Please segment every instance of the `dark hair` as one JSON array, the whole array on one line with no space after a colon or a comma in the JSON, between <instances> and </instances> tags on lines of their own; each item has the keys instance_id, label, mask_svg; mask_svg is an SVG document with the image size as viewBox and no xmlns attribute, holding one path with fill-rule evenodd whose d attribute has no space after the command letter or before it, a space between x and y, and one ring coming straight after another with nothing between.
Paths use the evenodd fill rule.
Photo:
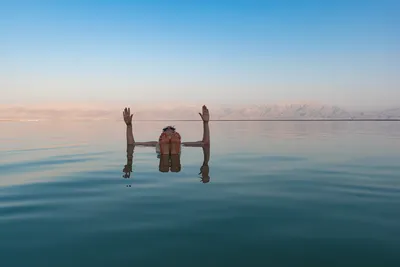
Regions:
<instances>
[{"instance_id":1,"label":"dark hair","mask_svg":"<svg viewBox=\"0 0 400 267\"><path fill-rule=\"evenodd\" d=\"M173 131L175 131L175 127L171 126L166 126L168 127L163 128L163 132L167 131L169 129Z\"/></svg>"}]
</instances>

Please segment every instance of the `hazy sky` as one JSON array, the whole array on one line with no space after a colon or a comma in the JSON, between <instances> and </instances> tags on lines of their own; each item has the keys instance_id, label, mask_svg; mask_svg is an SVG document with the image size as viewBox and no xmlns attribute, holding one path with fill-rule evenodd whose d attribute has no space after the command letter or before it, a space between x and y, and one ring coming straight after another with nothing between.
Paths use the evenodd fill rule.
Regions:
<instances>
[{"instance_id":1,"label":"hazy sky","mask_svg":"<svg viewBox=\"0 0 400 267\"><path fill-rule=\"evenodd\" d=\"M264 103L302 100L323 102L347 106L374 105L385 106L400 105L400 1L369 0L304 1L300 0L252 1L216 0L148 1L73 1L0 1L0 103L17 103L51 101L121 101L125 102L156 101L177 102L190 101L230 103Z\"/></svg>"}]
</instances>

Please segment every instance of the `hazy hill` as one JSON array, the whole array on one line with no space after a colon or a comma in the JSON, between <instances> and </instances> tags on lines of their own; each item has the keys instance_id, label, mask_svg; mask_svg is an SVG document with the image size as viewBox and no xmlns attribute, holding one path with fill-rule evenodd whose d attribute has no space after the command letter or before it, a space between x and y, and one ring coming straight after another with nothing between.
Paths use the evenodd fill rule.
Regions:
<instances>
[{"instance_id":1,"label":"hazy hill","mask_svg":"<svg viewBox=\"0 0 400 267\"><path fill-rule=\"evenodd\" d=\"M239 120L285 119L386 119L400 119L400 108L369 112L370 111L357 112L351 111L335 106L312 104L289 104L287 105L253 105L238 107L209 107L211 113L212 119ZM2 105L0 108L0 120L102 120L121 120L122 116L122 108L118 107L98 106L66 106L62 107L40 106L16 106ZM145 107L131 108L135 115L135 119L140 120L156 120L178 119L195 120L199 119L198 113L201 107L190 105L182 105L175 107Z\"/></svg>"}]
</instances>

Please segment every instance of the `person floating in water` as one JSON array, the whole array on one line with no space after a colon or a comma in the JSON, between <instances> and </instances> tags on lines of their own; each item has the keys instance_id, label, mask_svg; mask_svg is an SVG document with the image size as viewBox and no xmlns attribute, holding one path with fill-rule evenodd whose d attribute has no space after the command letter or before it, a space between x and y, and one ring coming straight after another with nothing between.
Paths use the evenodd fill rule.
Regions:
<instances>
[{"instance_id":1,"label":"person floating in water","mask_svg":"<svg viewBox=\"0 0 400 267\"><path fill-rule=\"evenodd\" d=\"M140 142L136 142L133 135L132 125L132 121L133 115L130 111L130 108L125 108L123 112L123 117L125 122L127 126L127 145L150 146L159 147L160 151L160 154L165 154L172 155L180 153L180 145L189 146L201 146L210 144L210 140L209 119L210 118L209 111L206 106L202 106L202 113L199 114L203 122L203 138L201 141L191 142L181 142L181 138L180 134L176 131L175 127L168 126L163 129L158 141Z\"/></svg>"},{"instance_id":2,"label":"person floating in water","mask_svg":"<svg viewBox=\"0 0 400 267\"><path fill-rule=\"evenodd\" d=\"M133 130L132 121L133 115L130 111L130 108L125 108L123 112L123 117L127 127L126 133L127 139L127 145L128 161L124 169L125 174L123 178L129 178L132 167L132 161L134 148L136 145L141 146L146 146L155 147L160 159L160 164L159 168L160 172L179 172L181 168L180 161L181 145L191 147L202 147L203 149L204 159L200 174L202 174L202 181L206 183L209 181L208 166L210 147L209 111L206 106L202 106L202 110L199 114L203 122L203 137L201 141L189 142L182 142L180 135L173 126L168 126L163 128L158 141L136 142L133 135Z\"/></svg>"},{"instance_id":3,"label":"person floating in water","mask_svg":"<svg viewBox=\"0 0 400 267\"><path fill-rule=\"evenodd\" d=\"M209 165L208 165L210 157L210 146L202 146L203 154L203 162L200 168L200 173L199 171L200 178L202 183L207 183L210 181L209 170ZM160 172L168 172L170 168L171 172L178 172L180 169L180 160L179 155L174 155L178 156L168 161L165 157L160 157ZM123 170L124 173L123 178L130 178L131 174L133 170L133 165L134 145L128 145L127 154L127 162Z\"/></svg>"}]
</instances>

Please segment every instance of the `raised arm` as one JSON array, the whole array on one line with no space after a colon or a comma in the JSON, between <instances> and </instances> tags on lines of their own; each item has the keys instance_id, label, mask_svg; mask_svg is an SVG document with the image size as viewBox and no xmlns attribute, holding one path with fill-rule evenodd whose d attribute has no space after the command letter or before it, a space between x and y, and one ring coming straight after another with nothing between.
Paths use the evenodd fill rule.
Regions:
<instances>
[{"instance_id":1,"label":"raised arm","mask_svg":"<svg viewBox=\"0 0 400 267\"><path fill-rule=\"evenodd\" d=\"M127 127L126 130L127 145L133 145L135 144L134 135L133 137L132 120L133 114L130 113L130 108L125 108L123 112L123 117Z\"/></svg>"},{"instance_id":2,"label":"raised arm","mask_svg":"<svg viewBox=\"0 0 400 267\"><path fill-rule=\"evenodd\" d=\"M132 120L133 114L130 113L130 108L125 108L123 112L123 117L125 122L127 126L126 132L127 142L128 145L148 146L156 146L157 142L158 141L142 142L136 142L133 135L133 131Z\"/></svg>"},{"instance_id":3,"label":"raised arm","mask_svg":"<svg viewBox=\"0 0 400 267\"><path fill-rule=\"evenodd\" d=\"M210 134L209 123L209 119L210 117L208 108L204 105L202 108L202 113L199 113L199 114L203 121L203 136L202 143L205 145L209 145L210 143Z\"/></svg>"},{"instance_id":4,"label":"raised arm","mask_svg":"<svg viewBox=\"0 0 400 267\"><path fill-rule=\"evenodd\" d=\"M202 108L202 112L200 113L199 114L203 122L203 136L202 141L192 142L183 142L182 145L187 146L198 146L209 145L210 143L210 138L209 119L210 117L208 108L204 105Z\"/></svg>"}]
</instances>

